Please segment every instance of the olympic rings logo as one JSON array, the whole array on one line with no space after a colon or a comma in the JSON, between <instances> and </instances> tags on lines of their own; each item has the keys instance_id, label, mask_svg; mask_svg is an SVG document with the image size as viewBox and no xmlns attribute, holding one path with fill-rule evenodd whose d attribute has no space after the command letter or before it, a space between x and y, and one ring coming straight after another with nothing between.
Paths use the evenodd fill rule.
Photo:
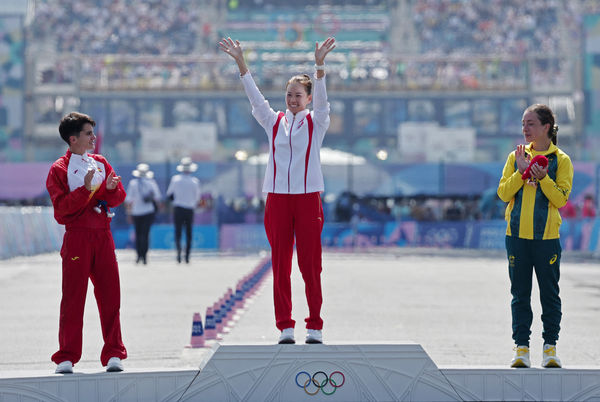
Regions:
<instances>
[{"instance_id":1,"label":"olympic rings logo","mask_svg":"<svg viewBox=\"0 0 600 402\"><path fill-rule=\"evenodd\" d=\"M318 371L311 376L307 371L301 371L296 374L295 381L297 386L304 389L307 394L312 396L317 394L320 390L324 395L331 395L335 393L337 389L343 386L345 382L345 375L340 371L335 371L329 374L329 377L324 371ZM298 381L301 375L305 375L306 379L303 383ZM312 392L312 384L316 388ZM336 374L337 376L337 381L333 379Z\"/></svg>"}]
</instances>

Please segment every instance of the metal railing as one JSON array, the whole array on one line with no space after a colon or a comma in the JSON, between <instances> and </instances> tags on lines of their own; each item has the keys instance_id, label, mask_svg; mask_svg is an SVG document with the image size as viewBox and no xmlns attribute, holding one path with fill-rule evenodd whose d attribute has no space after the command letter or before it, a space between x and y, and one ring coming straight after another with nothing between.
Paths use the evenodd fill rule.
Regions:
<instances>
[{"instance_id":1,"label":"metal railing","mask_svg":"<svg viewBox=\"0 0 600 402\"><path fill-rule=\"evenodd\" d=\"M513 91L542 92L571 92L576 88L575 62L567 56L472 56L458 57L436 56L386 56L382 50L368 50L359 48L350 52L337 54L328 62L328 87L338 91ZM196 56L77 55L71 54L58 56L55 63L41 65L37 72L36 92L47 92L43 89L58 85L69 85L79 91L159 91L168 90L219 91L240 90L236 64L220 55ZM292 73L313 71L313 53L302 49L286 52L266 49L258 51L250 50L247 59L254 77L263 91L282 89Z\"/></svg>"}]
</instances>

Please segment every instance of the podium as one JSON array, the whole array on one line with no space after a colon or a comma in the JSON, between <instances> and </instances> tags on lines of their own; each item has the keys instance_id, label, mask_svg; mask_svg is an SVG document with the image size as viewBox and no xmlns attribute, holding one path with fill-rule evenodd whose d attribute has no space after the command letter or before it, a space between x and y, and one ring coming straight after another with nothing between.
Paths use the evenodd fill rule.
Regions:
<instances>
[{"instance_id":1,"label":"podium","mask_svg":"<svg viewBox=\"0 0 600 402\"><path fill-rule=\"evenodd\" d=\"M220 347L209 361L182 400L277 401L394 401L398 400L421 401L453 401L462 400L419 344L371 344L363 345L349 344L345 345L225 345Z\"/></svg>"},{"instance_id":2,"label":"podium","mask_svg":"<svg viewBox=\"0 0 600 402\"><path fill-rule=\"evenodd\" d=\"M0 378L0 401L133 401L137 402L158 401L165 402L188 401L447 401L525 400L562 401L600 400L600 369L552 369L438 368L422 347L418 344L381 344L287 345L214 345L212 357L198 370L165 370L137 372L76 374L68 375L35 375L17 378Z\"/></svg>"}]
</instances>

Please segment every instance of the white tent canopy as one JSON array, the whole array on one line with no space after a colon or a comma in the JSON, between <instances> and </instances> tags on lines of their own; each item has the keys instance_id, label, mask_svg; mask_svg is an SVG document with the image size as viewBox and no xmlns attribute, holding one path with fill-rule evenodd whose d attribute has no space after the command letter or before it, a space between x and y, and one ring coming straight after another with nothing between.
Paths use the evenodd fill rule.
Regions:
<instances>
[{"instance_id":1,"label":"white tent canopy","mask_svg":"<svg viewBox=\"0 0 600 402\"><path fill-rule=\"evenodd\" d=\"M338 165L345 166L352 165L357 166L366 164L366 159L361 156L339 150L335 150L330 148L322 148L320 153L321 163L323 165L331 165L333 166ZM260 164L261 165L265 165L268 161L269 155L267 152L247 158L248 163L252 165Z\"/></svg>"}]
</instances>

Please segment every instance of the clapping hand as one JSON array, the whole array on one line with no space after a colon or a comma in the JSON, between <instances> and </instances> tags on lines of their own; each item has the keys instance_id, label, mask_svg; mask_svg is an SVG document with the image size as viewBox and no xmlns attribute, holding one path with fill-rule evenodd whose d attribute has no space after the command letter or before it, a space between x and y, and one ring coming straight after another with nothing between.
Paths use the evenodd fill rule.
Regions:
<instances>
[{"instance_id":1,"label":"clapping hand","mask_svg":"<svg viewBox=\"0 0 600 402\"><path fill-rule=\"evenodd\" d=\"M106 180L106 189L109 190L114 190L117 186L120 181L121 181L121 177L116 175L114 171L112 171L109 175Z\"/></svg>"},{"instance_id":2,"label":"clapping hand","mask_svg":"<svg viewBox=\"0 0 600 402\"><path fill-rule=\"evenodd\" d=\"M523 174L529 165L529 156L525 151L526 147L522 144L521 144L519 145L518 145L515 153L516 163L520 174Z\"/></svg>"},{"instance_id":3,"label":"clapping hand","mask_svg":"<svg viewBox=\"0 0 600 402\"><path fill-rule=\"evenodd\" d=\"M538 163L534 163L531 167L530 171L531 173L531 177L535 179L535 180L539 182L540 181L547 175L548 166L542 166Z\"/></svg>"},{"instance_id":4,"label":"clapping hand","mask_svg":"<svg viewBox=\"0 0 600 402\"><path fill-rule=\"evenodd\" d=\"M90 167L87 172L84 178L84 183L85 187L88 191L92 191L92 181L95 173L95 169Z\"/></svg>"}]
</instances>

